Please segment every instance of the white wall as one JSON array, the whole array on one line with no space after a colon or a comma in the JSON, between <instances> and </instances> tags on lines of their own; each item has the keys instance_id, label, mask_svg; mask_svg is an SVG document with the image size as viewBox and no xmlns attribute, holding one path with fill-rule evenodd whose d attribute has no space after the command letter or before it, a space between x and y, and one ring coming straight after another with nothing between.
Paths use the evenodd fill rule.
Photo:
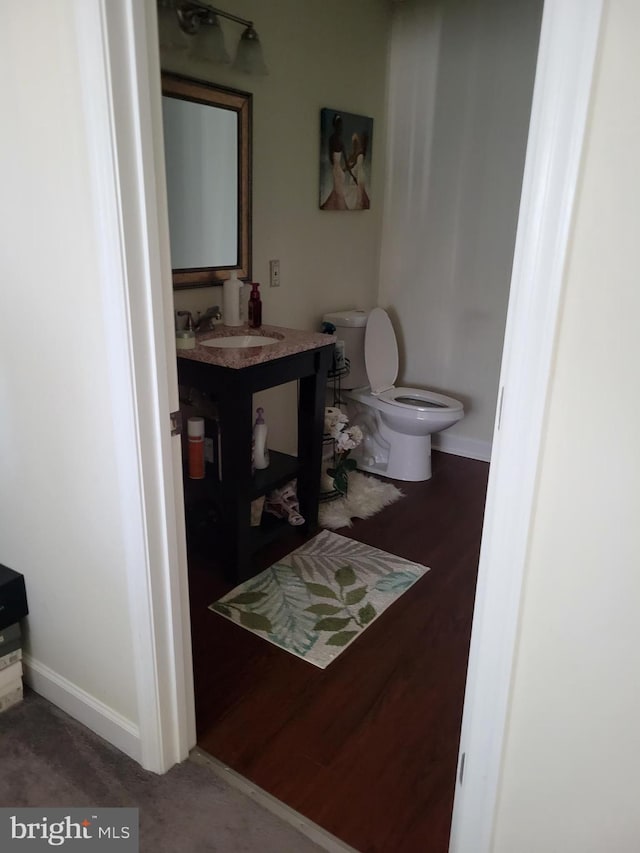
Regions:
<instances>
[{"instance_id":1,"label":"white wall","mask_svg":"<svg viewBox=\"0 0 640 853\"><path fill-rule=\"evenodd\" d=\"M453 2L408 0L395 5L390 60L390 133L380 280L380 303L393 313L401 351L401 382L425 386L446 392L465 402L466 418L437 439L458 452L489 458L511 271L542 8L542 0L457 0Z\"/></svg>"},{"instance_id":2,"label":"white wall","mask_svg":"<svg viewBox=\"0 0 640 853\"><path fill-rule=\"evenodd\" d=\"M640 10L634 0L611 0L607 5L568 269L540 475L536 517L532 531L493 849L499 853L553 851L588 853L637 851L640 834L636 760L640 750L640 684L638 677L640 575L638 571L640 459L637 430L640 408L637 391L640 354L637 321L640 311L640 249L638 243L640 220L638 141L640 137L639 58L636 35L640 28ZM607 426L600 415L603 399L615 408L615 419Z\"/></svg>"},{"instance_id":3,"label":"white wall","mask_svg":"<svg viewBox=\"0 0 640 853\"><path fill-rule=\"evenodd\" d=\"M122 437L114 417L114 373L108 357L109 342L103 318L109 298L96 275L96 229L100 227L91 188L79 60L76 50L75 3L71 0L37 1L3 7L0 13L0 42L3 125L0 146L3 169L1 313L4 321L0 352L0 561L25 574L30 610L25 644L30 660L31 677L44 690L90 702L135 741L137 709L125 568L126 524L122 508L129 503L118 474Z\"/></svg>"},{"instance_id":4,"label":"white wall","mask_svg":"<svg viewBox=\"0 0 640 853\"><path fill-rule=\"evenodd\" d=\"M369 307L376 303L385 162L385 93L390 11L388 0L272 0L267 4L253 0L229 0L223 9L254 21L262 42L269 73L267 77L248 77L222 65L208 66L176 55L162 57L163 67L253 93L253 280L261 283L264 323L316 330L324 312L358 306ZM319 210L320 109L328 106L374 118L370 211L332 212ZM295 396L291 387L288 394L269 394L264 402L272 436L272 447L292 451L295 443ZM221 304L221 288L175 292L175 307L199 311L212 304ZM281 288L269 288L269 259L281 260ZM229 51L235 47L243 27L223 21Z\"/></svg>"}]
</instances>

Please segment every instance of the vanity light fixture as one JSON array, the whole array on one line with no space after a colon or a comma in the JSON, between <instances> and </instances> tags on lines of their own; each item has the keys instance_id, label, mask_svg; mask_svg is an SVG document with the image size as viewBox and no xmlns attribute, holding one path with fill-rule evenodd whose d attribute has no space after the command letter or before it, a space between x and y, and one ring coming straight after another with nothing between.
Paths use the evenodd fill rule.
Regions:
<instances>
[{"instance_id":1,"label":"vanity light fixture","mask_svg":"<svg viewBox=\"0 0 640 853\"><path fill-rule=\"evenodd\" d=\"M247 74L258 75L268 74L262 51L262 47L252 21L247 20L196 0L186 0L186 2L176 2L176 11L181 31L195 38L191 50L192 56L215 63L229 63L230 59L225 47L223 35L219 20L221 17L240 24L245 27L238 44L232 68Z\"/></svg>"}]
</instances>

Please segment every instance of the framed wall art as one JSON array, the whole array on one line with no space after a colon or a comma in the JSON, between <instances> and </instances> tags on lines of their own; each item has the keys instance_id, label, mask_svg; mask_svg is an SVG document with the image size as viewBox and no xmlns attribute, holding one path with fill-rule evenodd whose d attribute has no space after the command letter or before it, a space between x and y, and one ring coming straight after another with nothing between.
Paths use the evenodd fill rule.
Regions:
<instances>
[{"instance_id":1,"label":"framed wall art","mask_svg":"<svg viewBox=\"0 0 640 853\"><path fill-rule=\"evenodd\" d=\"M322 210L364 210L370 208L370 183L373 118L362 116L324 107L321 111L320 130L320 194L319 205Z\"/></svg>"}]
</instances>

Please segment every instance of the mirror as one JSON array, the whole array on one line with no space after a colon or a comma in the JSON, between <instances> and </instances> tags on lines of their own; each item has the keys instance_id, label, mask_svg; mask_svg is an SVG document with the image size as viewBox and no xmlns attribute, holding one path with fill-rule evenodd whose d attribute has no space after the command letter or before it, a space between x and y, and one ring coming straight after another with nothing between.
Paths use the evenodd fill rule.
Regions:
<instances>
[{"instance_id":1,"label":"mirror","mask_svg":"<svg viewBox=\"0 0 640 853\"><path fill-rule=\"evenodd\" d=\"M251 279L251 94L222 87L165 71L162 75L162 99L170 238L174 289L190 288L222 284L231 270L238 269L238 278Z\"/></svg>"}]
</instances>

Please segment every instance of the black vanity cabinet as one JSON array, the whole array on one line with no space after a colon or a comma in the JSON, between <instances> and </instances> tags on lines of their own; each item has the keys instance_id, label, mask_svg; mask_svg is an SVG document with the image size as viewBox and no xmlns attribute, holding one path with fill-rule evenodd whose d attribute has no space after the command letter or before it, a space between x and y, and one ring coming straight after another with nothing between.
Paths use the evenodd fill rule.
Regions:
<instances>
[{"instance_id":1,"label":"black vanity cabinet","mask_svg":"<svg viewBox=\"0 0 640 853\"><path fill-rule=\"evenodd\" d=\"M276 537L297 529L264 512L260 526L251 526L251 501L296 478L300 511L306 521L305 531L317 531L326 381L332 362L333 338L309 333L312 348L290 353L290 347L276 345L273 351L256 356L265 359L258 363L255 355L247 357L247 366L226 366L228 354L198 345L195 350L178 353L178 380L181 386L191 387L207 393L218 407L220 477L209 477L199 481L185 479L186 492L191 491L215 503L217 514L211 539L212 559L224 563L229 580L240 583L253 575L252 556L262 546ZM295 380L299 382L298 407L298 454L293 456L270 450L270 467L251 473L252 430L254 421L253 393ZM187 514L191 502L186 494Z\"/></svg>"}]
</instances>

